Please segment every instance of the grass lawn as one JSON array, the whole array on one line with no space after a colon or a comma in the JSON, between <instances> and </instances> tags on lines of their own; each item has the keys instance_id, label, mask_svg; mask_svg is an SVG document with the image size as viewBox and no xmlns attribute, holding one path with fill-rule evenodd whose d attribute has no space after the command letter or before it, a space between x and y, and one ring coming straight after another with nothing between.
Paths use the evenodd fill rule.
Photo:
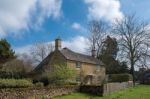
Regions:
<instances>
[{"instance_id":1,"label":"grass lawn","mask_svg":"<svg viewBox=\"0 0 150 99\"><path fill-rule=\"evenodd\" d=\"M52 99L150 99L150 85L139 85L133 88L129 88L118 92L116 92L110 95L102 97L95 96L87 94L79 93L72 93L74 94L59 97L55 97Z\"/></svg>"}]
</instances>

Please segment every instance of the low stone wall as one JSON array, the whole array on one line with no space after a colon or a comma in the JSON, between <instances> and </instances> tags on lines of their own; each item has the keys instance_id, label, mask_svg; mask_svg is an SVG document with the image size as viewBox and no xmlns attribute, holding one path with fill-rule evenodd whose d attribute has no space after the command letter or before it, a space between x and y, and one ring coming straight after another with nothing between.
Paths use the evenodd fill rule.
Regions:
<instances>
[{"instance_id":1,"label":"low stone wall","mask_svg":"<svg viewBox=\"0 0 150 99\"><path fill-rule=\"evenodd\" d=\"M66 87L55 87L43 88L45 87L41 88L12 88L0 89L0 99L39 99L39 97L45 96L50 98L55 96L59 96L69 94L73 92L79 91L77 90L80 89L76 86L70 86Z\"/></svg>"},{"instance_id":2,"label":"low stone wall","mask_svg":"<svg viewBox=\"0 0 150 99\"><path fill-rule=\"evenodd\" d=\"M109 83L105 84L102 86L96 86L90 85L92 86L88 85L80 86L80 89L79 86L73 86L57 87L52 87L30 88L10 88L0 89L0 99L39 99L39 97L45 96L50 98L56 96L66 95L71 93L73 92L77 92L79 90L81 92L83 92L97 95L102 96L108 95L112 93L129 87L133 86L133 83L131 82L124 82L120 83Z\"/></svg>"},{"instance_id":3,"label":"low stone wall","mask_svg":"<svg viewBox=\"0 0 150 99\"><path fill-rule=\"evenodd\" d=\"M120 82L110 83L105 84L102 86L98 86L90 85L92 86L88 85L84 85L80 87L80 92L88 93L96 95L103 96L108 95L112 93L126 88L131 87L133 86L133 82L131 81L127 82L125 82L119 83Z\"/></svg>"},{"instance_id":4,"label":"low stone wall","mask_svg":"<svg viewBox=\"0 0 150 99\"><path fill-rule=\"evenodd\" d=\"M103 96L108 95L112 93L126 88L131 87L133 86L133 82L131 81L127 82L123 82L119 83L119 82L112 83L108 83L103 85Z\"/></svg>"}]
</instances>

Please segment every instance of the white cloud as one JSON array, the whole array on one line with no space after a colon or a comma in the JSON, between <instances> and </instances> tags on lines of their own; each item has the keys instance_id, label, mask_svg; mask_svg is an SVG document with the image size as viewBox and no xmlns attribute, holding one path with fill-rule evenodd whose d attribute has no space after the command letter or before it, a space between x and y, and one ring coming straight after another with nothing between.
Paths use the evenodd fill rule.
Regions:
<instances>
[{"instance_id":1,"label":"white cloud","mask_svg":"<svg viewBox=\"0 0 150 99\"><path fill-rule=\"evenodd\" d=\"M69 40L63 42L63 47L67 47L72 50L79 53L83 53L86 54L87 52L88 47L90 47L88 45L89 41L88 43L88 38L86 38L82 36L78 36L73 38L72 38Z\"/></svg>"},{"instance_id":2,"label":"white cloud","mask_svg":"<svg viewBox=\"0 0 150 99\"><path fill-rule=\"evenodd\" d=\"M94 19L98 20L102 18L103 18L108 21L113 22L115 18L121 19L123 18L123 14L120 10L120 1L118 0L84 0L87 5L88 3L88 18L90 19Z\"/></svg>"},{"instance_id":3,"label":"white cloud","mask_svg":"<svg viewBox=\"0 0 150 99\"><path fill-rule=\"evenodd\" d=\"M38 1L37 4L40 9L40 13L38 10L37 12L39 13L39 17L38 18L37 23L40 24L44 21L44 17L51 17L55 19L56 19L61 16L61 8L62 0L38 0L40 1L36 0Z\"/></svg>"},{"instance_id":4,"label":"white cloud","mask_svg":"<svg viewBox=\"0 0 150 99\"><path fill-rule=\"evenodd\" d=\"M65 47L66 47L76 52L81 53L87 54L88 44L89 43L87 38L86 38L82 36L78 36L73 38L72 38L68 40L64 40L64 42L62 39L62 48ZM31 44L32 45L27 45L22 47L14 48L17 55L18 54L28 53L26 54L31 55L30 52L33 45ZM50 41L52 42L44 42L46 43L50 43L54 44L54 41Z\"/></svg>"},{"instance_id":5,"label":"white cloud","mask_svg":"<svg viewBox=\"0 0 150 99\"><path fill-rule=\"evenodd\" d=\"M80 24L76 22L74 22L71 27L74 29L78 30L82 28Z\"/></svg>"},{"instance_id":6,"label":"white cloud","mask_svg":"<svg viewBox=\"0 0 150 99\"><path fill-rule=\"evenodd\" d=\"M86 30L83 26L82 27L80 23L76 22L74 22L73 24L72 22L71 28L72 28L79 31L84 33L85 31L86 33Z\"/></svg>"},{"instance_id":7,"label":"white cloud","mask_svg":"<svg viewBox=\"0 0 150 99\"><path fill-rule=\"evenodd\" d=\"M61 4L62 0L10 0L0 0L0 38L6 36L7 36L7 34L11 32L15 33L23 29L28 29L32 23L33 26L32 19L38 19L33 21L35 21L35 24L42 24L42 21L43 23L45 17L49 17L58 18L60 16L61 10Z\"/></svg>"},{"instance_id":8,"label":"white cloud","mask_svg":"<svg viewBox=\"0 0 150 99\"><path fill-rule=\"evenodd\" d=\"M30 52L33 45L27 45L25 46L14 48L16 54L22 54L26 53L26 54L30 55Z\"/></svg>"}]
</instances>

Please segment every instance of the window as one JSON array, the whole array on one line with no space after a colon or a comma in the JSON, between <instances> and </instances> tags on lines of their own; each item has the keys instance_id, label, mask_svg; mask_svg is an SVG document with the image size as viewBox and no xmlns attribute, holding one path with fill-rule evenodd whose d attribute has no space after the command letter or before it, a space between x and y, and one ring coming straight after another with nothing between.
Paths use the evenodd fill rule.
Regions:
<instances>
[{"instance_id":1,"label":"window","mask_svg":"<svg viewBox=\"0 0 150 99\"><path fill-rule=\"evenodd\" d=\"M76 62L76 68L81 68L81 63L80 62Z\"/></svg>"},{"instance_id":2,"label":"window","mask_svg":"<svg viewBox=\"0 0 150 99\"><path fill-rule=\"evenodd\" d=\"M96 65L97 70L101 69L100 68L100 66L98 65Z\"/></svg>"},{"instance_id":3,"label":"window","mask_svg":"<svg viewBox=\"0 0 150 99\"><path fill-rule=\"evenodd\" d=\"M80 75L79 73L76 77L76 82L80 82L81 78L80 79Z\"/></svg>"}]
</instances>

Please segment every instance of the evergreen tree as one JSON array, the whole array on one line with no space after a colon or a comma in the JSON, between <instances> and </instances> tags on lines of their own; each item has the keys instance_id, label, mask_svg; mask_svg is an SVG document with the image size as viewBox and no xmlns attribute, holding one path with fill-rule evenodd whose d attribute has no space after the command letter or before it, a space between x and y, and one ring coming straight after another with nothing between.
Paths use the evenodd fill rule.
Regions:
<instances>
[{"instance_id":1,"label":"evergreen tree","mask_svg":"<svg viewBox=\"0 0 150 99\"><path fill-rule=\"evenodd\" d=\"M6 39L1 39L0 42L0 64L2 64L6 62L11 59L15 58L15 53L11 48L11 46Z\"/></svg>"},{"instance_id":2,"label":"evergreen tree","mask_svg":"<svg viewBox=\"0 0 150 99\"><path fill-rule=\"evenodd\" d=\"M119 52L118 44L115 38L112 38L109 36L108 35L106 39L103 43L102 54L105 55L115 58L116 58L117 54L118 50Z\"/></svg>"},{"instance_id":3,"label":"evergreen tree","mask_svg":"<svg viewBox=\"0 0 150 99\"><path fill-rule=\"evenodd\" d=\"M103 45L101 53L98 57L98 58L102 60L102 61L105 65L106 69L106 73L109 74L125 73L129 72L128 71L128 68L125 62L120 63L117 59L116 61L117 52L119 51L118 44L115 38L112 38L109 36L108 35L106 39L103 43Z\"/></svg>"},{"instance_id":4,"label":"evergreen tree","mask_svg":"<svg viewBox=\"0 0 150 99\"><path fill-rule=\"evenodd\" d=\"M120 72L123 73L129 73L129 69L126 62L125 63L124 61L120 63Z\"/></svg>"}]
</instances>

